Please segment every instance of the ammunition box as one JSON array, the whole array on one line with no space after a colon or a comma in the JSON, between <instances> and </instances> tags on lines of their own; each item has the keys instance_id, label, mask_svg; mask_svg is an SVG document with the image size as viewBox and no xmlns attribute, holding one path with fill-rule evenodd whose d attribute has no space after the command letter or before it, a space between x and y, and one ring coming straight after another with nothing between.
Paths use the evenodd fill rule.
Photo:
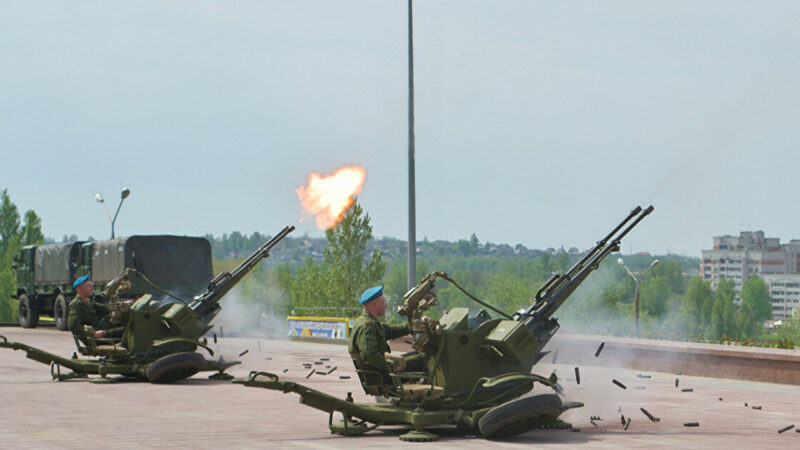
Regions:
<instances>
[{"instance_id":1,"label":"ammunition box","mask_svg":"<svg viewBox=\"0 0 800 450\"><path fill-rule=\"evenodd\" d=\"M162 319L172 328L182 333L189 333L198 323L197 316L191 308L186 305L178 303L175 303L163 314Z\"/></svg>"},{"instance_id":2,"label":"ammunition box","mask_svg":"<svg viewBox=\"0 0 800 450\"><path fill-rule=\"evenodd\" d=\"M520 362L530 357L534 351L538 348L538 342L528 329L520 322L512 320L503 320L489 333L485 339L486 344L493 346L496 349L505 357L509 357L516 362Z\"/></svg>"}]
</instances>

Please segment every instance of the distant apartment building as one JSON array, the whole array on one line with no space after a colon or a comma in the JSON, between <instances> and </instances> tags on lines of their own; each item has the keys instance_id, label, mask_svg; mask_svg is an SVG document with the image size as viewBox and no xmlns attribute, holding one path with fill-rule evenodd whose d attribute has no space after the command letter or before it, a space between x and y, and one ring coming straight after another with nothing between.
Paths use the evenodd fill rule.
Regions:
<instances>
[{"instance_id":1,"label":"distant apartment building","mask_svg":"<svg viewBox=\"0 0 800 450\"><path fill-rule=\"evenodd\" d=\"M701 250L700 276L710 283L713 289L717 288L720 279L732 279L736 284L737 302L741 302L738 296L744 281L755 276L762 278L768 284L773 301L773 319L781 319L791 316L795 309L800 309L800 240L792 240L787 244L781 244L778 238L766 238L763 231L741 232L738 237L726 236L713 237L713 250Z\"/></svg>"}]
</instances>

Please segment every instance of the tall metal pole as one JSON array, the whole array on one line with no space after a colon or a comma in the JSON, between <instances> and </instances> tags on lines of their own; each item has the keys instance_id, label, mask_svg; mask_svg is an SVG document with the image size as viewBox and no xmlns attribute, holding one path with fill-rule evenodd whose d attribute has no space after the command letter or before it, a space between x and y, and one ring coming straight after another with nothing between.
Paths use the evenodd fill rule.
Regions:
<instances>
[{"instance_id":1,"label":"tall metal pole","mask_svg":"<svg viewBox=\"0 0 800 450\"><path fill-rule=\"evenodd\" d=\"M408 107L408 190L408 268L407 285L409 290L417 284L416 269L415 199L415 156L414 113L414 92L413 69L413 32L412 9L412 0L408 0L408 84L409 88Z\"/></svg>"},{"instance_id":2,"label":"tall metal pole","mask_svg":"<svg viewBox=\"0 0 800 450\"><path fill-rule=\"evenodd\" d=\"M640 315L639 296L639 284L641 276L635 278L636 283L635 284L634 310L635 318L635 336L638 337L639 335L639 319Z\"/></svg>"}]
</instances>

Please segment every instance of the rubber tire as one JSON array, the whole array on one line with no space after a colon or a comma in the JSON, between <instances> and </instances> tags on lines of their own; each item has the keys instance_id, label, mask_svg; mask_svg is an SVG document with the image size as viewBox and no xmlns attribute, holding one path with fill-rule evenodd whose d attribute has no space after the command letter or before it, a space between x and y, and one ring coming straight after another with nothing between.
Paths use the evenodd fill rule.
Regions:
<instances>
[{"instance_id":1,"label":"rubber tire","mask_svg":"<svg viewBox=\"0 0 800 450\"><path fill-rule=\"evenodd\" d=\"M56 298L53 304L53 315L54 319L57 329L64 331L68 329L68 309L69 301L63 294L59 294Z\"/></svg>"},{"instance_id":2,"label":"rubber tire","mask_svg":"<svg viewBox=\"0 0 800 450\"><path fill-rule=\"evenodd\" d=\"M39 322L39 311L35 304L25 293L19 296L18 316L20 325L24 328L35 328Z\"/></svg>"},{"instance_id":3,"label":"rubber tire","mask_svg":"<svg viewBox=\"0 0 800 450\"><path fill-rule=\"evenodd\" d=\"M183 352L165 356L148 365L145 371L146 378L153 383L170 383L191 377L207 366L205 359L202 354L194 352Z\"/></svg>"},{"instance_id":4,"label":"rubber tire","mask_svg":"<svg viewBox=\"0 0 800 450\"><path fill-rule=\"evenodd\" d=\"M482 435L487 438L495 438L508 437L529 431L534 428L527 422L533 422L542 416L550 416L555 419L562 411L562 402L558 394L543 394L535 396L525 397L507 402L490 410L479 419L478 426Z\"/></svg>"}]
</instances>

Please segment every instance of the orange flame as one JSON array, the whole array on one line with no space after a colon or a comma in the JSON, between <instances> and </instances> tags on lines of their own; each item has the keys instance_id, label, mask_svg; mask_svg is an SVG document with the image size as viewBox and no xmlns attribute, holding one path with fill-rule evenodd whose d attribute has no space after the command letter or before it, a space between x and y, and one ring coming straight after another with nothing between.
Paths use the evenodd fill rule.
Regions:
<instances>
[{"instance_id":1,"label":"orange flame","mask_svg":"<svg viewBox=\"0 0 800 450\"><path fill-rule=\"evenodd\" d=\"M307 186L300 186L296 192L305 210L315 216L315 222L322 231L333 227L341 220L346 210L352 205L354 196L360 192L366 178L366 171L363 167L355 166L339 168L334 174L322 176L316 172L309 175Z\"/></svg>"}]
</instances>

